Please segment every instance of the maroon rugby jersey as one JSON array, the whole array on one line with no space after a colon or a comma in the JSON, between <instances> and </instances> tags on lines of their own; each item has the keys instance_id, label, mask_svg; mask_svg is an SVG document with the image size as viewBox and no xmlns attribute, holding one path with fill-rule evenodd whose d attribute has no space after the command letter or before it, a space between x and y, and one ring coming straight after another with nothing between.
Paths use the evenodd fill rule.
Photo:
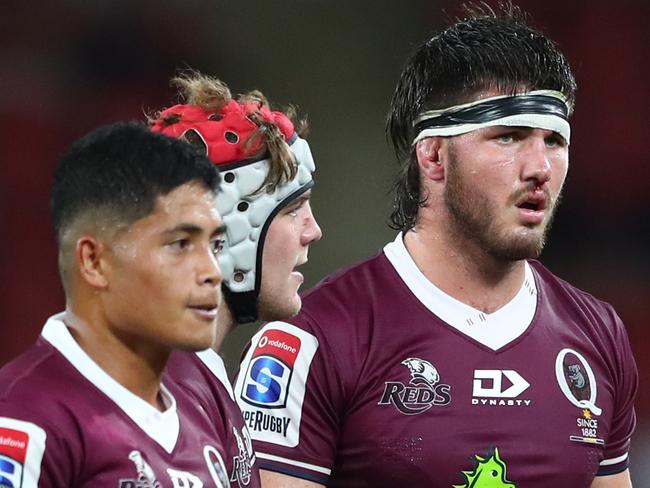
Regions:
<instances>
[{"instance_id":1,"label":"maroon rugby jersey","mask_svg":"<svg viewBox=\"0 0 650 488\"><path fill-rule=\"evenodd\" d=\"M197 399L198 403L209 413L217 431L223 436L222 441L225 450L224 460L231 486L242 488L258 488L260 484L259 471L254 464L255 460L250 434L244 423L241 411L236 403L223 361L219 355L211 349L196 353L175 351L171 356L166 368L166 378L178 384Z\"/></svg>"},{"instance_id":2,"label":"maroon rugby jersey","mask_svg":"<svg viewBox=\"0 0 650 488\"><path fill-rule=\"evenodd\" d=\"M230 486L228 474L224 461L223 437L204 408L198 405L195 397L172 381L164 381L160 391L167 410L161 412L123 387L99 367L78 345L58 315L48 320L36 345L0 370L0 486L15 488L209 488Z\"/></svg>"},{"instance_id":3,"label":"maroon rugby jersey","mask_svg":"<svg viewBox=\"0 0 650 488\"><path fill-rule=\"evenodd\" d=\"M400 236L379 255L325 280L304 296L302 312L288 323L271 322L255 335L242 363L234 391L254 441L259 467L333 486L502 487L534 488L591 486L594 476L618 473L628 467L628 451L636 420L633 405L638 379L625 328L611 307L561 281L536 261L527 262L525 282L514 300L492 314L482 313L441 292L422 275L406 250Z\"/></svg>"}]
</instances>

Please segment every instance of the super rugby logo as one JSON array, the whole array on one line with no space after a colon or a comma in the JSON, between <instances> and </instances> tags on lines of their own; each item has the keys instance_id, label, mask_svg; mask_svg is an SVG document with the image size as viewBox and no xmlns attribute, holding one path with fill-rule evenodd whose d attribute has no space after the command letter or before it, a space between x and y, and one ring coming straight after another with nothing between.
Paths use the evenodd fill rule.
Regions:
<instances>
[{"instance_id":1,"label":"super rugby logo","mask_svg":"<svg viewBox=\"0 0 650 488\"><path fill-rule=\"evenodd\" d=\"M449 404L451 400L450 392L451 386L440 382L440 376L437 370L430 362L417 358L408 358L400 363L409 369L411 376L410 385L395 381L387 381L380 401L377 405L386 405L393 404L402 413L408 415L420 414L433 406L443 406Z\"/></svg>"},{"instance_id":2,"label":"super rugby logo","mask_svg":"<svg viewBox=\"0 0 650 488\"><path fill-rule=\"evenodd\" d=\"M241 398L247 403L256 406L268 408L285 408L291 378L295 362L300 350L301 342L299 338L282 330L271 329L264 332L253 352L246 374L241 394Z\"/></svg>"},{"instance_id":3,"label":"super rugby logo","mask_svg":"<svg viewBox=\"0 0 650 488\"><path fill-rule=\"evenodd\" d=\"M16 430L4 428L0 427L0 487L18 487L22 486L23 476L23 468L25 463L27 448L29 441L29 437L27 433Z\"/></svg>"},{"instance_id":4,"label":"super rugby logo","mask_svg":"<svg viewBox=\"0 0 650 488\"><path fill-rule=\"evenodd\" d=\"M38 479L40 475L40 468L44 453L47 435L43 429L35 424L11 418L0 416L0 488L34 487L39 486Z\"/></svg>"}]
</instances>

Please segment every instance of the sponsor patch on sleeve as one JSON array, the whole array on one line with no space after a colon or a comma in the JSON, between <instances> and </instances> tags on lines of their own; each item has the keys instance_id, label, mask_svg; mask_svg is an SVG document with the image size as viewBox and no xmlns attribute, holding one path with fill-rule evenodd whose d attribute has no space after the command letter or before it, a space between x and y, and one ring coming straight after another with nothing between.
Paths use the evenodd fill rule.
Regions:
<instances>
[{"instance_id":1,"label":"sponsor patch on sleeve","mask_svg":"<svg viewBox=\"0 0 650 488\"><path fill-rule=\"evenodd\" d=\"M45 448L46 435L43 429L32 423L5 417L0 417L0 486L10 488L37 488L40 475L41 463Z\"/></svg>"},{"instance_id":2,"label":"sponsor patch on sleeve","mask_svg":"<svg viewBox=\"0 0 650 488\"><path fill-rule=\"evenodd\" d=\"M290 324L282 322L271 322L253 337L251 346L242 363L235 387L235 395L253 439L291 447L297 446L299 442L299 430L306 383L311 363L318 346L318 340L311 334Z\"/></svg>"}]
</instances>

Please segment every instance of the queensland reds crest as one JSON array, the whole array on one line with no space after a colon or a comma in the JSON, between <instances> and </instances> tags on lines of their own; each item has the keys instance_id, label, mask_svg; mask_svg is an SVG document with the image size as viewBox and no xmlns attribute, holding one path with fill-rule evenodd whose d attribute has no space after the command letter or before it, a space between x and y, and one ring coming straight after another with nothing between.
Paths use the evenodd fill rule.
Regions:
<instances>
[{"instance_id":1,"label":"queensland reds crest","mask_svg":"<svg viewBox=\"0 0 650 488\"><path fill-rule=\"evenodd\" d=\"M407 367L411 375L410 386L398 381L387 381L381 398L377 405L387 405L392 404L402 413L408 415L420 414L433 406L441 406L449 404L451 400L450 392L451 386L440 382L440 376L436 368L428 361L418 358L408 358L400 363Z\"/></svg>"},{"instance_id":2,"label":"queensland reds crest","mask_svg":"<svg viewBox=\"0 0 650 488\"><path fill-rule=\"evenodd\" d=\"M588 409L594 415L601 415L602 409L596 405L597 397L597 385L595 376L593 370L584 356L577 351L568 348L564 348L557 354L555 367L556 371L556 378L561 391L572 404L581 409Z\"/></svg>"},{"instance_id":3,"label":"queensland reds crest","mask_svg":"<svg viewBox=\"0 0 650 488\"><path fill-rule=\"evenodd\" d=\"M301 347L301 342L299 338L281 330L271 329L264 332L256 346L244 378L244 386L241 393L241 398L247 403L257 406L269 408L281 408L286 406L288 390L295 362Z\"/></svg>"}]
</instances>

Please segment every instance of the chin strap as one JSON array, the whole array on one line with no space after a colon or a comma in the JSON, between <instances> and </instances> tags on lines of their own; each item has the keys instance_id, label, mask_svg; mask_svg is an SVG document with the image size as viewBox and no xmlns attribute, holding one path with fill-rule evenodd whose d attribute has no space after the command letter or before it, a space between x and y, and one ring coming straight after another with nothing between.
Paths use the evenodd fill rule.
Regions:
<instances>
[{"instance_id":1,"label":"chin strap","mask_svg":"<svg viewBox=\"0 0 650 488\"><path fill-rule=\"evenodd\" d=\"M236 323L241 324L255 322L258 318L257 298L258 294L255 290L233 293L224 283L222 286L222 292L225 300L231 312L232 316Z\"/></svg>"}]
</instances>

